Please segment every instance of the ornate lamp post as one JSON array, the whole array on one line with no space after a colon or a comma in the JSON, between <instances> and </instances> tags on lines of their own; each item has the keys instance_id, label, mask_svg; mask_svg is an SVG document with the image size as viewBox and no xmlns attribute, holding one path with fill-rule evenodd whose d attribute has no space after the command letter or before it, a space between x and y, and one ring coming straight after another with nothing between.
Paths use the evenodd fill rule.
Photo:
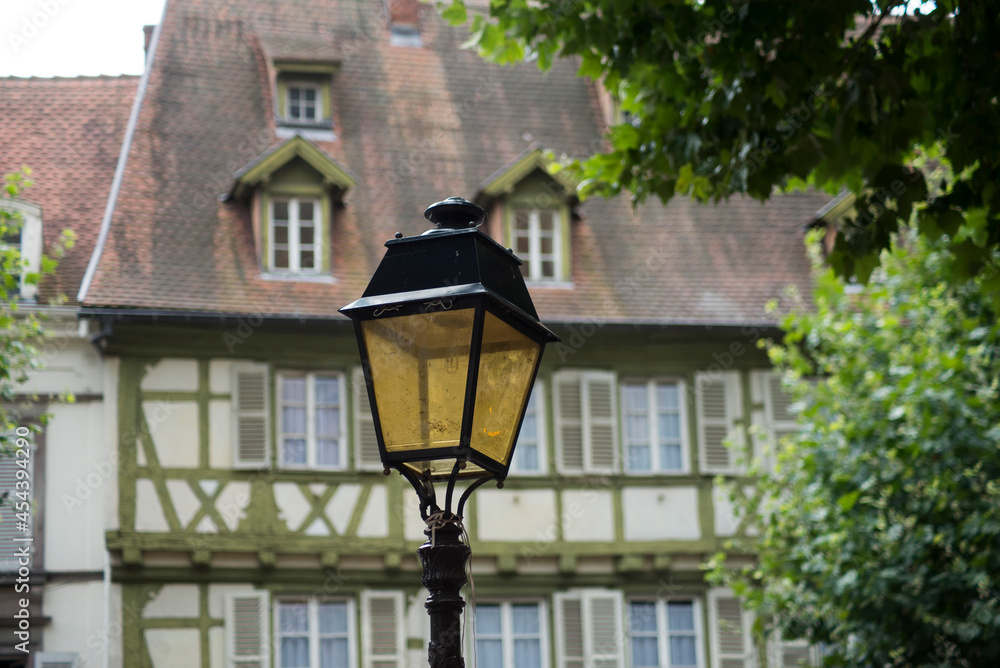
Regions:
<instances>
[{"instance_id":1,"label":"ornate lamp post","mask_svg":"<svg viewBox=\"0 0 1000 668\"><path fill-rule=\"evenodd\" d=\"M387 251L361 298L339 310L354 321L381 457L387 475L394 468L416 489L429 541L417 550L423 566L423 583L430 593L425 605L431 618L430 665L434 668L462 668L460 621L464 603L459 592L466 583L465 569L471 550L462 540L462 511L472 491L492 479L502 488L545 344L559 339L540 323L519 270L520 260L479 230L487 212L471 202L455 197L430 205L424 216L439 227L418 236L387 241ZM460 478L472 481L452 511L455 485ZM446 481L445 506L438 506L433 482Z\"/></svg>"}]
</instances>

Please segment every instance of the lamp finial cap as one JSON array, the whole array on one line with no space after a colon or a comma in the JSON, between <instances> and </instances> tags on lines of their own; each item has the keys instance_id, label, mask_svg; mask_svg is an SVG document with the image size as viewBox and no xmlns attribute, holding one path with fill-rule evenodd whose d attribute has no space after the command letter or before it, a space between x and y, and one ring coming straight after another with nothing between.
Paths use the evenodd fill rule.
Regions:
<instances>
[{"instance_id":1,"label":"lamp finial cap","mask_svg":"<svg viewBox=\"0 0 1000 668\"><path fill-rule=\"evenodd\" d=\"M464 229L478 227L487 220L487 213L482 207L461 197L450 197L444 200L434 203L425 210L424 216L439 228L444 229Z\"/></svg>"}]
</instances>

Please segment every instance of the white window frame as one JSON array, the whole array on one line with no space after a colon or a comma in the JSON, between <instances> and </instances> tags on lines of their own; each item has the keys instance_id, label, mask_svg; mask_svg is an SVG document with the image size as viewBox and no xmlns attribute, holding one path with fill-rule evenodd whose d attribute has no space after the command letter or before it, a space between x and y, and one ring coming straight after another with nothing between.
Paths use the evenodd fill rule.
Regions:
<instances>
[{"instance_id":1,"label":"white window frame","mask_svg":"<svg viewBox=\"0 0 1000 668\"><path fill-rule=\"evenodd\" d=\"M319 608L320 604L342 603L346 605L348 652L348 668L357 668L357 628L354 603L353 599L347 598L331 598L323 597L322 601L315 597L306 597L284 596L275 598L272 611L273 619L273 643L274 661L276 668L284 668L281 662L281 643L282 637L280 625L280 605L286 604L306 603L309 623L308 632L310 659L310 666L320 666Z\"/></svg>"},{"instance_id":2,"label":"white window frame","mask_svg":"<svg viewBox=\"0 0 1000 668\"><path fill-rule=\"evenodd\" d=\"M275 196L268 199L268 224L269 228L268 243L268 271L280 274L324 274L325 247L323 242L326 232L326 223L321 199L317 197ZM275 263L276 249L275 230L275 205L280 202L288 202L288 241L289 267L280 269ZM314 230L314 240L312 244L301 244L301 223L299 215L299 209L302 202L309 202L313 204L314 210L313 226ZM310 268L301 268L301 254L305 246L311 246L314 257L314 266Z\"/></svg>"},{"instance_id":3,"label":"white window frame","mask_svg":"<svg viewBox=\"0 0 1000 668\"><path fill-rule=\"evenodd\" d=\"M564 280L564 256L563 239L564 223L561 208L533 208L513 206L511 210L511 246L517 249L517 241L520 237L517 225L517 217L519 212L525 212L528 217L528 252L524 254L529 266L529 275L524 279L534 282L559 282ZM542 211L550 212L553 220L553 232L552 247L553 251L551 255L543 255L541 251L541 238L540 215ZM542 271L543 261L552 259L553 265L553 276L543 275Z\"/></svg>"},{"instance_id":4,"label":"white window frame","mask_svg":"<svg viewBox=\"0 0 1000 668\"><path fill-rule=\"evenodd\" d=\"M517 605L534 605L538 606L541 664L540 668L550 668L549 612L545 601L541 599L527 598L523 599L489 599L476 602L475 606L484 605L499 605L501 614L501 639L503 659L502 668L514 668L514 644L512 606ZM472 657L476 652L476 639L482 636L480 629L476 628L473 619L474 633L469 634L470 646L467 650Z\"/></svg>"},{"instance_id":5,"label":"white window frame","mask_svg":"<svg viewBox=\"0 0 1000 668\"><path fill-rule=\"evenodd\" d=\"M628 665L632 666L632 643L631 607L632 603L651 603L655 605L657 626L656 633L659 668L673 668L669 648L669 640L672 632L669 628L668 603L692 603L692 609L696 655L696 668L702 668L706 665L704 651L705 634L702 621L703 617L701 602L698 597L672 596L664 598L654 598L637 596L626 599L626 625L629 635L629 644L627 649Z\"/></svg>"},{"instance_id":6,"label":"white window frame","mask_svg":"<svg viewBox=\"0 0 1000 668\"><path fill-rule=\"evenodd\" d=\"M327 120L324 111L324 104L322 99L323 87L317 84L299 80L288 80L285 85L285 120L294 123L321 123ZM311 88L315 93L315 107L314 105L315 116L312 120L302 116L296 117L292 115L291 110L292 104L291 93L293 88L304 91ZM300 108L303 106L300 100Z\"/></svg>"},{"instance_id":7,"label":"white window frame","mask_svg":"<svg viewBox=\"0 0 1000 668\"><path fill-rule=\"evenodd\" d=\"M37 297L38 285L27 283L26 278L28 274L40 272L43 247L42 220L42 211L40 206L19 200L0 201L0 207L10 213L20 216L21 227L19 231L19 238L18 247L23 266L20 279L19 294L22 300L32 301Z\"/></svg>"},{"instance_id":8,"label":"white window frame","mask_svg":"<svg viewBox=\"0 0 1000 668\"><path fill-rule=\"evenodd\" d=\"M534 401L535 420L537 427L535 439L538 467L534 469L524 469L517 466L518 445L515 446L514 457L508 472L519 475L534 476L546 475L548 471L547 438L547 416L545 402L545 391L544 382L537 380L532 390L531 397ZM520 442L521 434L517 437ZM527 409L525 416L527 418Z\"/></svg>"},{"instance_id":9,"label":"white window frame","mask_svg":"<svg viewBox=\"0 0 1000 668\"><path fill-rule=\"evenodd\" d=\"M346 431L348 406L345 400L345 373L338 371L301 372L284 370L277 372L277 382L275 390L276 422L276 429L278 456L278 463L281 468L292 469L343 470L347 468L347 450L349 446ZM306 444L307 460L305 464L284 462L284 435L282 417L283 400L282 393L282 381L289 378L306 378L306 419L307 423ZM316 411L315 382L316 378L334 378L338 381L339 411L340 418L339 423L338 449L339 461L333 465L320 465L317 461L315 422Z\"/></svg>"},{"instance_id":10,"label":"white window frame","mask_svg":"<svg viewBox=\"0 0 1000 668\"><path fill-rule=\"evenodd\" d=\"M646 379L625 378L619 382L620 408L622 462L626 474L635 476L652 475L678 475L689 474L691 470L690 446L688 436L687 393L686 385L682 379L669 377ZM629 413L625 400L625 385L645 385L647 397L646 413L649 431L646 442L651 449L650 458L651 466L649 471L633 470L629 467L629 450L628 433L626 425ZM679 438L681 453L681 469L665 469L660 459L660 442L658 413L659 409L656 402L656 388L662 384L676 385L678 393Z\"/></svg>"}]
</instances>

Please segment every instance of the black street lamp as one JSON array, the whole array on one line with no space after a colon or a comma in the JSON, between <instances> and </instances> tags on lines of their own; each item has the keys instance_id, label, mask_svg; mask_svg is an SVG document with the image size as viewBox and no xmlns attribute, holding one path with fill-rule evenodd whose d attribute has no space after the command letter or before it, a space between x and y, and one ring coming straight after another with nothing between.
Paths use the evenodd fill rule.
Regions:
<instances>
[{"instance_id":1,"label":"black street lamp","mask_svg":"<svg viewBox=\"0 0 1000 668\"><path fill-rule=\"evenodd\" d=\"M386 243L387 251L361 298L339 310L354 321L381 458L387 475L394 467L416 490L429 541L417 550L423 566L422 582L430 594L425 605L431 618L430 665L434 668L462 668L460 621L464 603L460 594L471 549L461 540L463 507L471 493L489 479L503 485L545 344L559 339L539 321L519 269L521 261L478 229L487 217L483 208L454 196L430 206L423 215L439 227L409 239L400 234ZM459 478L472 480L452 512L454 487ZM444 508L438 507L433 482L447 481Z\"/></svg>"}]
</instances>

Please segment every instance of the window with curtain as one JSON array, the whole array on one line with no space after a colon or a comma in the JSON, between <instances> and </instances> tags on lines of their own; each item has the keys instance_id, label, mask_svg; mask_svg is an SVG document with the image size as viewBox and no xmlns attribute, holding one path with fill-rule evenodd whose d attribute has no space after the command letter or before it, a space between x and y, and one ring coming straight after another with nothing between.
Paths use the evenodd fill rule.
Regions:
<instances>
[{"instance_id":1,"label":"window with curtain","mask_svg":"<svg viewBox=\"0 0 1000 668\"><path fill-rule=\"evenodd\" d=\"M277 605L277 645L276 652L279 668L350 668L353 654L351 643L350 605L347 601L321 603L314 599L295 601L279 601Z\"/></svg>"},{"instance_id":2,"label":"window with curtain","mask_svg":"<svg viewBox=\"0 0 1000 668\"><path fill-rule=\"evenodd\" d=\"M502 602L477 604L475 610L475 641L476 661L479 668L547 668L547 657L545 619L541 604L536 602Z\"/></svg>"},{"instance_id":3,"label":"window with curtain","mask_svg":"<svg viewBox=\"0 0 1000 668\"><path fill-rule=\"evenodd\" d=\"M632 601L629 605L629 620L632 668L699 668L697 619L694 601L661 601Z\"/></svg>"},{"instance_id":4,"label":"window with curtain","mask_svg":"<svg viewBox=\"0 0 1000 668\"><path fill-rule=\"evenodd\" d=\"M278 375L279 440L281 466L289 467L341 469L346 467L346 449L343 442L344 424L343 375L338 373L301 373L283 372Z\"/></svg>"},{"instance_id":5,"label":"window with curtain","mask_svg":"<svg viewBox=\"0 0 1000 668\"><path fill-rule=\"evenodd\" d=\"M623 445L627 473L639 473L683 472L688 471L683 411L683 386L679 381L650 380L646 381L628 381L622 383L621 394L623 429Z\"/></svg>"}]
</instances>

